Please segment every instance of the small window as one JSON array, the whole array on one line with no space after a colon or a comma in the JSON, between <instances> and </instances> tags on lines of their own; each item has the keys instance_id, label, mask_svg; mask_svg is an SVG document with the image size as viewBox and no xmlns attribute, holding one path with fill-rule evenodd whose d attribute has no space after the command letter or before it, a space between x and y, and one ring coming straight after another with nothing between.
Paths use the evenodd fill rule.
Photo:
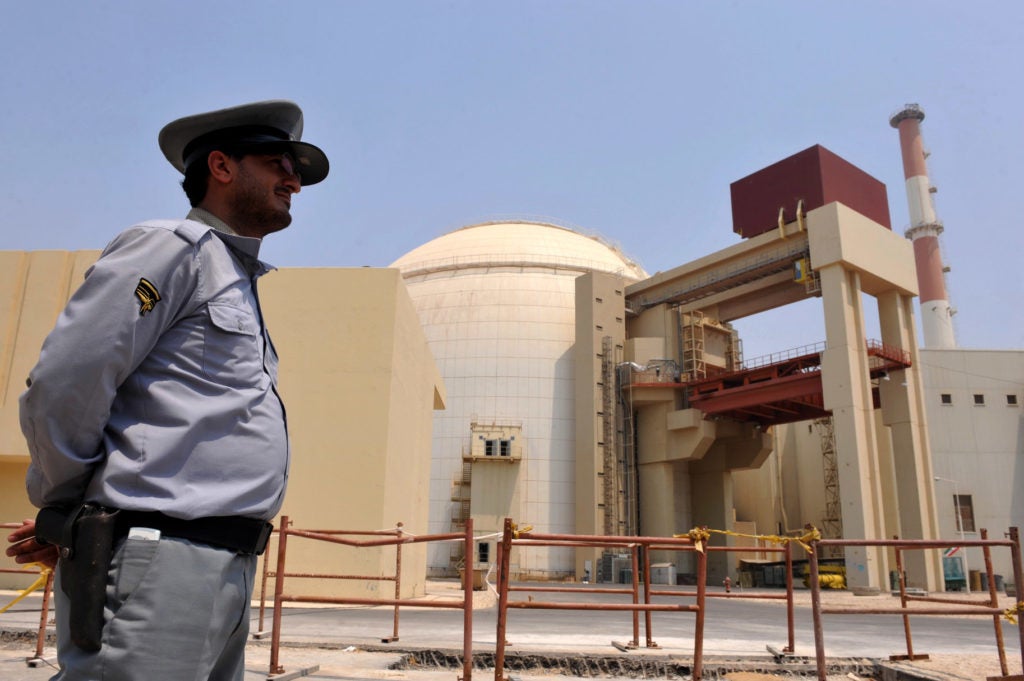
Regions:
<instances>
[{"instance_id":1,"label":"small window","mask_svg":"<svg viewBox=\"0 0 1024 681\"><path fill-rule=\"evenodd\" d=\"M604 302L603 301L603 299L599 297L595 297L595 302L600 303Z\"/></svg>"},{"instance_id":2,"label":"small window","mask_svg":"<svg viewBox=\"0 0 1024 681\"><path fill-rule=\"evenodd\" d=\"M1017 406L1018 402L1017 395L1015 394L1006 394L1006 402L1008 406Z\"/></svg>"},{"instance_id":3,"label":"small window","mask_svg":"<svg viewBox=\"0 0 1024 681\"><path fill-rule=\"evenodd\" d=\"M485 443L485 456L491 457L498 455L498 440L487 440Z\"/></svg>"},{"instance_id":4,"label":"small window","mask_svg":"<svg viewBox=\"0 0 1024 681\"><path fill-rule=\"evenodd\" d=\"M984 406L985 403L983 394L973 394L974 405L979 406Z\"/></svg>"},{"instance_id":5,"label":"small window","mask_svg":"<svg viewBox=\"0 0 1024 681\"><path fill-rule=\"evenodd\" d=\"M477 554L478 552L478 563L485 564L490 562L490 544L486 542L482 542L477 545L478 547Z\"/></svg>"},{"instance_id":6,"label":"small window","mask_svg":"<svg viewBox=\"0 0 1024 681\"><path fill-rule=\"evenodd\" d=\"M954 505L956 514L957 532L975 532L975 525L972 496L970 495L956 494L954 497Z\"/></svg>"},{"instance_id":7,"label":"small window","mask_svg":"<svg viewBox=\"0 0 1024 681\"><path fill-rule=\"evenodd\" d=\"M942 405L952 405L952 398L951 394L947 393L942 393L940 396L940 401Z\"/></svg>"},{"instance_id":8,"label":"small window","mask_svg":"<svg viewBox=\"0 0 1024 681\"><path fill-rule=\"evenodd\" d=\"M511 454L511 440L500 440L500 456L505 457L509 457Z\"/></svg>"},{"instance_id":9,"label":"small window","mask_svg":"<svg viewBox=\"0 0 1024 681\"><path fill-rule=\"evenodd\" d=\"M603 330L603 326L598 324L599 325L595 325L596 330L601 331Z\"/></svg>"}]
</instances>

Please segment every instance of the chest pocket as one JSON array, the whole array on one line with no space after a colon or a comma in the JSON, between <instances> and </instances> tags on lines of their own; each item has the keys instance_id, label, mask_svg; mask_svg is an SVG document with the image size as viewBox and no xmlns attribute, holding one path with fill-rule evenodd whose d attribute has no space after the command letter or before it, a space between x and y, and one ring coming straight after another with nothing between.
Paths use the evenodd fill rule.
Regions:
<instances>
[{"instance_id":1,"label":"chest pocket","mask_svg":"<svg viewBox=\"0 0 1024 681\"><path fill-rule=\"evenodd\" d=\"M204 333L203 368L208 377L218 383L234 387L264 387L269 380L263 368L260 330L260 326L254 312L246 307L220 302L209 302L207 308L210 323Z\"/></svg>"}]
</instances>

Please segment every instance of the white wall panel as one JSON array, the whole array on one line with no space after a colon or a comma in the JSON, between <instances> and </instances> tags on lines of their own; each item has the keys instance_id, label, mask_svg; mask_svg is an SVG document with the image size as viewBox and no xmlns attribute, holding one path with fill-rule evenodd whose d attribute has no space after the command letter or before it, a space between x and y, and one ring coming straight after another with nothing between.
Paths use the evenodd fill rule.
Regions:
<instances>
[{"instance_id":1,"label":"white wall panel","mask_svg":"<svg viewBox=\"0 0 1024 681\"><path fill-rule=\"evenodd\" d=\"M451 531L451 481L461 474L463 448L468 446L470 421L512 420L521 423L525 448L520 502L526 517L516 521L532 524L540 531L572 532L574 520L574 413L571 351L574 340L574 279L587 268L642 277L643 272L616 250L598 240L556 226L525 223L481 225L452 232L418 248L393 263L402 270L444 378L448 397L447 409L435 417L430 519L432 531ZM543 549L530 552L523 568L542 575L572 571L571 551ZM449 567L449 548L432 546L427 564L438 571ZM546 263L543 268L530 268L533 263Z\"/></svg>"}]
</instances>

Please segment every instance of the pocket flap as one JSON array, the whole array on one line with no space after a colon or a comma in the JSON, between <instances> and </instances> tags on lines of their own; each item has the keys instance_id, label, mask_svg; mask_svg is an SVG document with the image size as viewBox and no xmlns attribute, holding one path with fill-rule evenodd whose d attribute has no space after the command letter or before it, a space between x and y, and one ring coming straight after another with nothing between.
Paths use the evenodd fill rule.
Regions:
<instances>
[{"instance_id":1,"label":"pocket flap","mask_svg":"<svg viewBox=\"0 0 1024 681\"><path fill-rule=\"evenodd\" d=\"M259 329L254 316L248 309L228 304L211 302L207 304L212 323L218 328L225 332L252 336L257 335Z\"/></svg>"}]
</instances>

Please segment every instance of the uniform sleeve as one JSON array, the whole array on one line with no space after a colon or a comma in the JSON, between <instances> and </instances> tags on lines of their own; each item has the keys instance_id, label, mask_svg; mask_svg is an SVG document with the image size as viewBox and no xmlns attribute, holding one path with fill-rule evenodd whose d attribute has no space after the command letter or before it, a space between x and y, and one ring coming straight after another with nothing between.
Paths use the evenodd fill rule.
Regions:
<instances>
[{"instance_id":1,"label":"uniform sleeve","mask_svg":"<svg viewBox=\"0 0 1024 681\"><path fill-rule=\"evenodd\" d=\"M31 456L26 482L29 499L37 506L80 503L96 464L103 460L102 435L118 388L154 347L163 332L187 311L198 287L199 269L194 245L170 230L158 227L135 227L116 237L86 274L84 282L74 294L45 341L20 402L20 422Z\"/></svg>"}]
</instances>

